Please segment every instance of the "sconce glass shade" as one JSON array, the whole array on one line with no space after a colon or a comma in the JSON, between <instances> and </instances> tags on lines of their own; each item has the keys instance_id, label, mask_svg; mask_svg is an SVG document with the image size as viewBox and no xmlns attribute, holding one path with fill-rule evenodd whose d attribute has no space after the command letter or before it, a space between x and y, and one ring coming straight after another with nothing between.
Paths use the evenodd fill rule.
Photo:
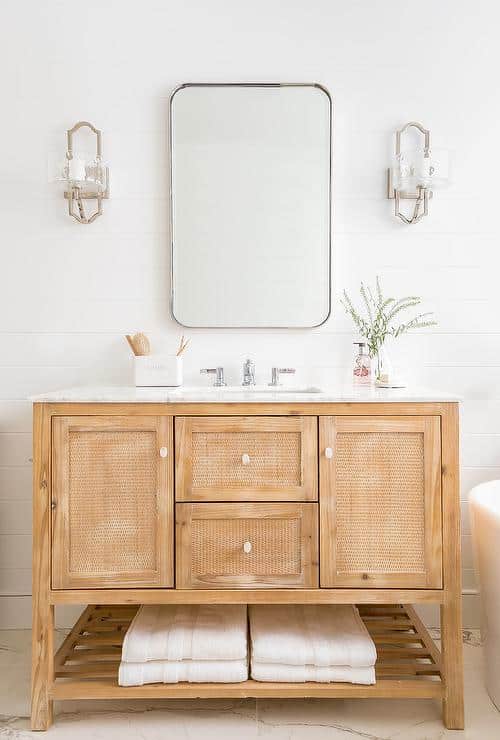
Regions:
<instances>
[{"instance_id":1,"label":"sconce glass shade","mask_svg":"<svg viewBox=\"0 0 500 740\"><path fill-rule=\"evenodd\" d=\"M408 192L416 192L419 186L430 190L446 187L449 183L450 177L450 158L449 151L445 149L437 149L427 150L420 148L411 150L403 151L395 156L393 163L393 185L396 190Z\"/></svg>"},{"instance_id":2,"label":"sconce glass shade","mask_svg":"<svg viewBox=\"0 0 500 740\"><path fill-rule=\"evenodd\" d=\"M97 158L95 154L84 152L74 152L71 158L54 157L49 163L49 181L54 182L62 182L68 187L80 187L84 192L105 193L108 187L108 168L105 162Z\"/></svg>"}]
</instances>

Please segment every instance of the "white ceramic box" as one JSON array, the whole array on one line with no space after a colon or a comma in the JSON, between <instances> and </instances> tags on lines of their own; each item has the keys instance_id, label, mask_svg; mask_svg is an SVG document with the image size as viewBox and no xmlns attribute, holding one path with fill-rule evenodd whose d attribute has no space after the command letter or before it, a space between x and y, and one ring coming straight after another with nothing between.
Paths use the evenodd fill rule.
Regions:
<instances>
[{"instance_id":1,"label":"white ceramic box","mask_svg":"<svg viewBox=\"0 0 500 740\"><path fill-rule=\"evenodd\" d=\"M173 354L171 355L156 355L138 356L134 358L135 374L135 385L143 387L148 386L169 386L169 387L182 385L183 380L182 365L182 358Z\"/></svg>"}]
</instances>

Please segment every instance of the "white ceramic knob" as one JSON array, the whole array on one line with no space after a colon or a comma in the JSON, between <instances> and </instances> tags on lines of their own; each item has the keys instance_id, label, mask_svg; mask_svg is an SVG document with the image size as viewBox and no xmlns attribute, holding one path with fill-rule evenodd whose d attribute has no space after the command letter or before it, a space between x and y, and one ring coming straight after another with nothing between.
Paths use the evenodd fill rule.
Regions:
<instances>
[{"instance_id":1,"label":"white ceramic knob","mask_svg":"<svg viewBox=\"0 0 500 740\"><path fill-rule=\"evenodd\" d=\"M162 458L166 458L168 454L168 452L167 447L161 447L159 451L159 453Z\"/></svg>"},{"instance_id":2,"label":"white ceramic knob","mask_svg":"<svg viewBox=\"0 0 500 740\"><path fill-rule=\"evenodd\" d=\"M333 456L333 449L330 447L326 447L325 450L325 456L327 459L331 459Z\"/></svg>"},{"instance_id":3,"label":"white ceramic knob","mask_svg":"<svg viewBox=\"0 0 500 740\"><path fill-rule=\"evenodd\" d=\"M246 453L242 455L242 461L243 465L248 465L250 462L250 456Z\"/></svg>"},{"instance_id":4,"label":"white ceramic knob","mask_svg":"<svg viewBox=\"0 0 500 740\"><path fill-rule=\"evenodd\" d=\"M250 553L252 549L252 545L251 542L247 541L246 541L243 546L243 549L246 554L248 554Z\"/></svg>"}]
</instances>

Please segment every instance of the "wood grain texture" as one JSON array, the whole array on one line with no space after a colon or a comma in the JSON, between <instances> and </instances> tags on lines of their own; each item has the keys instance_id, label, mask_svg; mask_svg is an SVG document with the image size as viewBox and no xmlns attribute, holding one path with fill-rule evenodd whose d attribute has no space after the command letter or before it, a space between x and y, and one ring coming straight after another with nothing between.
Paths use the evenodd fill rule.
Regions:
<instances>
[{"instance_id":1,"label":"wood grain texture","mask_svg":"<svg viewBox=\"0 0 500 740\"><path fill-rule=\"evenodd\" d=\"M419 589L354 589L348 588L330 589L326 588L248 589L138 589L107 589L51 591L50 596L51 604L121 604L125 605L136 604L262 604L266 603L275 604L326 604L330 603L351 604L383 604L442 603L444 598L442 590Z\"/></svg>"},{"instance_id":2,"label":"wood grain texture","mask_svg":"<svg viewBox=\"0 0 500 740\"><path fill-rule=\"evenodd\" d=\"M59 417L53 420L53 543L52 580L53 588L148 586L173 586L173 421L171 417L96 417ZM164 447L168 455L161 458L159 450Z\"/></svg>"},{"instance_id":3,"label":"wood grain texture","mask_svg":"<svg viewBox=\"0 0 500 740\"><path fill-rule=\"evenodd\" d=\"M176 584L178 589L243 588L281 588L286 587L309 588L318 586L318 512L316 504L275 503L271 504L249 503L185 504L176 504ZM251 545L251 552L245 553L243 548L245 541Z\"/></svg>"},{"instance_id":4,"label":"wood grain texture","mask_svg":"<svg viewBox=\"0 0 500 740\"><path fill-rule=\"evenodd\" d=\"M114 679L104 679L92 681L84 680L71 680L55 685L51 692L51 698L59 700L92 699L143 699L166 698L178 699L249 698L347 698L377 698L394 699L398 698L433 699L442 698L442 685L438 682L422 681L410 676L406 679L385 680L369 686L334 683L284 683L260 682L252 680L234 684L227 683L199 684L188 683L170 684L153 684L137 687L120 687Z\"/></svg>"},{"instance_id":5,"label":"wood grain texture","mask_svg":"<svg viewBox=\"0 0 500 740\"><path fill-rule=\"evenodd\" d=\"M439 417L393 416L389 417L321 417L320 422L320 510L321 548L320 557L321 585L325 587L339 586L421 588L441 588L441 510ZM326 448L332 449L332 457L328 458L325 453Z\"/></svg>"},{"instance_id":6,"label":"wood grain texture","mask_svg":"<svg viewBox=\"0 0 500 740\"><path fill-rule=\"evenodd\" d=\"M397 415L408 416L439 415L446 413L449 404L438 402L407 402L381 403L377 402L327 403L244 403L240 402L234 403L103 403L82 403L60 402L44 404L51 416L102 415L135 416L156 415L189 416L290 416L294 417L313 416L389 416Z\"/></svg>"},{"instance_id":7,"label":"wood grain texture","mask_svg":"<svg viewBox=\"0 0 500 740\"><path fill-rule=\"evenodd\" d=\"M457 404L449 404L445 413L441 419L442 459L443 511L443 563L444 601L441 607L441 644L444 682L443 719L447 729L464 729L463 668L461 577L461 558L459 480L459 421Z\"/></svg>"},{"instance_id":8,"label":"wood grain texture","mask_svg":"<svg viewBox=\"0 0 500 740\"><path fill-rule=\"evenodd\" d=\"M33 565L32 588L32 656L31 679L31 726L33 730L46 730L51 725L53 717L53 702L50 696L54 675L53 652L54 608L49 599L50 581L50 518L51 484L50 431L51 419L46 406L35 403L33 411Z\"/></svg>"},{"instance_id":9,"label":"wood grain texture","mask_svg":"<svg viewBox=\"0 0 500 740\"><path fill-rule=\"evenodd\" d=\"M223 417L176 417L175 424L176 450L176 500L208 502L223 501L272 501L317 500L318 493L317 476L317 417L290 418L262 417ZM248 455L247 464L242 461L243 455Z\"/></svg>"}]
</instances>

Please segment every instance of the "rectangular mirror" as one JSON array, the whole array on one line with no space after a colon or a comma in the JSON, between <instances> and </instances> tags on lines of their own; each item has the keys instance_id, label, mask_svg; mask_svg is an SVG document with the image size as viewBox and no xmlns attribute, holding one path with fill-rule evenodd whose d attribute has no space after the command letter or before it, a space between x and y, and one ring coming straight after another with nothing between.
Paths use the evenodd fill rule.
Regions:
<instances>
[{"instance_id":1,"label":"rectangular mirror","mask_svg":"<svg viewBox=\"0 0 500 740\"><path fill-rule=\"evenodd\" d=\"M324 323L330 312L331 170L332 103L328 92L317 84L185 84L172 93L171 102L172 312L178 323L188 327L313 327Z\"/></svg>"}]
</instances>

